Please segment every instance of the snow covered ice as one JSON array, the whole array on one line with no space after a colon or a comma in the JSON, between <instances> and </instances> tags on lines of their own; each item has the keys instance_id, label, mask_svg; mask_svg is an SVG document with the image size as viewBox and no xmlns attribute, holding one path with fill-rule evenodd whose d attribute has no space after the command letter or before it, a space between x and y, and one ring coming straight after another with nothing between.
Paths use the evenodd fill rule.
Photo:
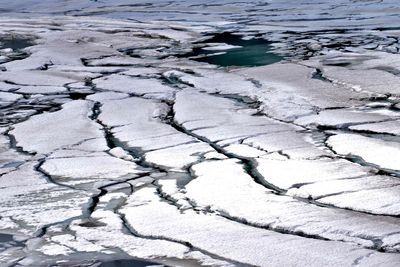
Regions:
<instances>
[{"instance_id":1,"label":"snow covered ice","mask_svg":"<svg viewBox=\"0 0 400 267\"><path fill-rule=\"evenodd\" d=\"M110 266L117 263L129 266L400 266L400 34L399 3L394 0L372 1L270 1L157 1L149 0L83 1L17 0L0 6L0 266Z\"/></svg>"}]
</instances>

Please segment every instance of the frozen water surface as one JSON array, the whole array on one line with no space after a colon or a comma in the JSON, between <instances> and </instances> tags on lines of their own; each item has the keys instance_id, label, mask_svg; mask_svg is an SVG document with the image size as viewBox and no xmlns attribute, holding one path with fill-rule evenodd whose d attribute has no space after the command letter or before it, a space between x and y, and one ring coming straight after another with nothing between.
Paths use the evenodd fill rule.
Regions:
<instances>
[{"instance_id":1,"label":"frozen water surface","mask_svg":"<svg viewBox=\"0 0 400 267\"><path fill-rule=\"evenodd\" d=\"M280 1L167 1L141 0L89 1L17 0L0 3L0 266L350 266L400 266L400 93L399 89L400 61L400 4L394 0L373 1L325 0Z\"/></svg>"}]
</instances>

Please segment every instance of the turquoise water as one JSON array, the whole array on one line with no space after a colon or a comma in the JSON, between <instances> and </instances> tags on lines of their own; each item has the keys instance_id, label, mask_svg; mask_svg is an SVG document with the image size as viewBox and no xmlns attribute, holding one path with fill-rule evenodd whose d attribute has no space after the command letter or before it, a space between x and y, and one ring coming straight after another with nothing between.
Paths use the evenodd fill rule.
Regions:
<instances>
[{"instance_id":1,"label":"turquoise water","mask_svg":"<svg viewBox=\"0 0 400 267\"><path fill-rule=\"evenodd\" d=\"M240 46L240 48L218 51L213 51L205 50L200 47L193 49L192 53L185 55L197 61L204 62L221 66L259 66L271 64L281 61L283 57L273 52L272 43L263 39L259 39L243 40L241 36L235 35L228 33L222 33L214 36L214 37L203 42L204 44L209 43L224 43L236 46ZM214 54L224 52L224 54Z\"/></svg>"},{"instance_id":2,"label":"turquoise water","mask_svg":"<svg viewBox=\"0 0 400 267\"><path fill-rule=\"evenodd\" d=\"M118 260L106 262L103 262L96 266L101 267L137 267L156 266L165 266L163 265L162 265L146 261L129 259L125 259L127 260Z\"/></svg>"},{"instance_id":3,"label":"turquoise water","mask_svg":"<svg viewBox=\"0 0 400 267\"><path fill-rule=\"evenodd\" d=\"M33 41L30 39L21 38L15 37L8 37L6 38L0 38L0 48L11 48L14 50L18 50L34 45Z\"/></svg>"}]
</instances>

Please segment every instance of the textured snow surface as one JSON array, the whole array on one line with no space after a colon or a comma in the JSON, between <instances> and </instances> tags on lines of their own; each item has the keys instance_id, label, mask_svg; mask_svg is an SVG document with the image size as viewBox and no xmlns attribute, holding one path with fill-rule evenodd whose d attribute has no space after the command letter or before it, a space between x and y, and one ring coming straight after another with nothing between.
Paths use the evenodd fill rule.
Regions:
<instances>
[{"instance_id":1,"label":"textured snow surface","mask_svg":"<svg viewBox=\"0 0 400 267\"><path fill-rule=\"evenodd\" d=\"M0 5L0 224L0 266L94 266L115 260L136 259L172 266L400 266L400 105L399 76L400 71L398 4L395 0L373 1L280 1L191 1L49 1L16 1ZM271 52L284 57L281 62L257 67L230 66L222 67L198 61L187 56L194 49L228 53L240 47L227 41L212 42L210 38L225 31L241 40L265 39L272 48Z\"/></svg>"}]
</instances>

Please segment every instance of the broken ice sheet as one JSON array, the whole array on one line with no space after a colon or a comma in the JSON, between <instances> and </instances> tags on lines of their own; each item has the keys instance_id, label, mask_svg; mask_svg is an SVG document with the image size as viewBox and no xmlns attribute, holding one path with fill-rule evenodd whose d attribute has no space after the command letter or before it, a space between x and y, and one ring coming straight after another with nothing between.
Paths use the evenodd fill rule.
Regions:
<instances>
[{"instance_id":1,"label":"broken ice sheet","mask_svg":"<svg viewBox=\"0 0 400 267\"><path fill-rule=\"evenodd\" d=\"M305 116L296 120L295 123L303 125L318 125L330 127L338 127L338 128L350 126L354 124L369 123L379 122L391 119L391 117L375 113L369 112L365 112L357 110L338 109L336 110L325 110L320 112L316 115Z\"/></svg>"},{"instance_id":2,"label":"broken ice sheet","mask_svg":"<svg viewBox=\"0 0 400 267\"><path fill-rule=\"evenodd\" d=\"M167 85L163 84L159 81L154 79L149 79L129 77L129 76L115 74L104 78L99 79L94 81L97 88L107 90L125 93L142 96L143 95L159 93L162 99L166 99L168 100L172 99L175 90Z\"/></svg>"},{"instance_id":3,"label":"broken ice sheet","mask_svg":"<svg viewBox=\"0 0 400 267\"><path fill-rule=\"evenodd\" d=\"M97 138L98 142L92 149L95 151L106 149L106 145L103 136L100 125L92 121L89 117L92 113L93 104L87 101L73 101L63 105L63 109L58 112L41 114L14 126L14 130L10 132L16 139L17 145L22 147L25 151L36 152L42 154L46 154L58 149L74 145L89 139ZM51 124L47 123L51 120Z\"/></svg>"},{"instance_id":4,"label":"broken ice sheet","mask_svg":"<svg viewBox=\"0 0 400 267\"><path fill-rule=\"evenodd\" d=\"M67 91L67 88L60 86L20 86L20 89L16 92L26 94L53 94L65 92Z\"/></svg>"},{"instance_id":5,"label":"broken ice sheet","mask_svg":"<svg viewBox=\"0 0 400 267\"><path fill-rule=\"evenodd\" d=\"M136 177L136 176L142 172L135 163L127 161L111 156L106 153L97 153L93 155L90 154L82 156L73 154L68 157L53 157L46 159L43 165L41 165L41 170L52 177L57 181L63 184L71 184L75 185L81 183L85 183L86 180L92 181L97 179L118 180L122 180Z\"/></svg>"},{"instance_id":6,"label":"broken ice sheet","mask_svg":"<svg viewBox=\"0 0 400 267\"><path fill-rule=\"evenodd\" d=\"M136 233L134 229L130 226L117 214L112 212L125 202L127 195L120 193L110 193L100 198L99 203L91 217L91 224L82 220L76 220L71 223L70 228L74 234L73 236L50 228L48 233L49 235L45 240L46 242L41 250L47 255L55 256L64 253L59 247L66 249L72 248L82 252L98 251L108 254L114 254L114 258L118 258L121 250L128 255L139 258L163 259L171 262L175 259L182 263L189 262L194 260L206 265L219 266L233 266L228 262L226 262L221 259L216 259L199 251L194 250L186 245L174 240L164 239L158 239Z\"/></svg>"},{"instance_id":7,"label":"broken ice sheet","mask_svg":"<svg viewBox=\"0 0 400 267\"><path fill-rule=\"evenodd\" d=\"M280 188L287 189L298 184L309 183L319 181L324 181L343 178L356 177L370 174L371 169L367 167L363 167L342 159L337 159L323 158L314 160L294 159L281 160L267 157L264 157L257 160L258 164L258 169L263 176L269 181Z\"/></svg>"},{"instance_id":8,"label":"broken ice sheet","mask_svg":"<svg viewBox=\"0 0 400 267\"><path fill-rule=\"evenodd\" d=\"M313 235L334 240L346 240L362 244L367 247L371 245L371 240L364 239L365 235L384 236L397 228L397 220L389 219L377 222L382 219L375 216L367 216L349 211L321 207L311 204L306 201L300 202L286 196L273 194L273 189L268 189L256 183L252 183L252 177L247 175L238 161L229 160L217 161L202 162L191 167L196 178L185 186L186 196L194 202L200 208L213 210L225 217L240 221L244 220L254 226L267 227L276 231L283 231L284 233ZM322 183L319 188L317 183L310 192L323 195L328 193ZM334 187L335 182L339 185L346 186L346 180L335 180L329 183L333 185L331 191L341 193L340 188ZM381 183L388 182L378 177L369 177L369 184L374 183L373 178L380 179L375 182L376 188ZM357 210L357 205L352 205L353 201L349 201L347 208ZM354 187L354 183L350 180L348 187ZM397 186L396 180L392 179L392 184ZM365 191L365 198L368 198L368 191ZM363 189L358 184L358 190ZM172 194L176 198L179 194ZM344 206L347 201L343 199ZM224 172L218 171L223 168ZM377 223L382 225L377 227Z\"/></svg>"},{"instance_id":9,"label":"broken ice sheet","mask_svg":"<svg viewBox=\"0 0 400 267\"><path fill-rule=\"evenodd\" d=\"M280 132L291 129L296 129L293 126L284 124L262 116L251 116L252 111L249 107L243 106L233 100L225 98L224 95L219 96L215 96L197 92L193 90L184 90L177 93L177 99L174 108L176 121L182 125L182 127L195 134L213 142L219 142L223 143L225 139L233 142L250 137L271 132ZM243 111L251 111L249 112L241 112Z\"/></svg>"},{"instance_id":10,"label":"broken ice sheet","mask_svg":"<svg viewBox=\"0 0 400 267\"><path fill-rule=\"evenodd\" d=\"M400 144L397 142L392 142L354 134L340 134L329 137L328 144L339 154L359 157L367 163L369 163L374 166L378 166L382 168L398 171L400 170L399 157L400 159Z\"/></svg>"},{"instance_id":11,"label":"broken ice sheet","mask_svg":"<svg viewBox=\"0 0 400 267\"><path fill-rule=\"evenodd\" d=\"M98 118L107 125L114 127L112 131L115 138L126 144L127 149L143 151L145 159L154 164L166 167L175 168L182 168L198 160L201 153L211 152L213 149L207 144L202 143L190 136L177 130L161 119L166 116L169 110L167 105L153 100L134 97L125 99L105 101L102 107L102 112Z\"/></svg>"},{"instance_id":12,"label":"broken ice sheet","mask_svg":"<svg viewBox=\"0 0 400 267\"><path fill-rule=\"evenodd\" d=\"M384 1L378 6L360 2L364 12L355 14L349 6L322 1L315 10L307 3L243 3L221 0L212 3L151 1L147 4L119 0L111 2L47 1L26 7L28 3L9 3L6 12L18 6L33 17L25 20L18 15L1 18L0 31L35 35L35 45L26 49L27 57L9 61L8 51L1 51L8 62L0 65L0 87L5 116L0 148L2 205L0 231L4 235L24 235L23 247L12 247L0 255L0 261L19 261L19 265L30 266L55 259L79 265L88 257L118 260L120 255L163 261L171 265L199 264L217 266L257 265L280 266L292 265L329 266L397 266L399 262L398 180L396 163L384 154L396 154L398 110L396 84L399 66L396 52L398 29L373 29L395 18L398 10ZM249 43L274 39L274 49L290 56L285 62L256 67L224 68L179 56L208 41L208 49L230 49L223 52L245 52L247 47L225 47L204 38L224 31ZM73 17L44 17L36 12L44 12L51 5L54 12L80 15ZM356 20L344 21L339 17L332 18L330 13L355 16ZM132 14L146 21L119 20L120 16L131 19ZM349 25L357 25L357 31L349 29ZM273 12L275 16L265 16L266 12Z\"/></svg>"},{"instance_id":13,"label":"broken ice sheet","mask_svg":"<svg viewBox=\"0 0 400 267\"><path fill-rule=\"evenodd\" d=\"M391 120L393 121L388 121L372 123L362 124L351 126L350 125L349 129L360 131L366 131L378 133L385 133L395 135L400 135L400 120Z\"/></svg>"},{"instance_id":14,"label":"broken ice sheet","mask_svg":"<svg viewBox=\"0 0 400 267\"><path fill-rule=\"evenodd\" d=\"M389 93L398 95L400 93L400 89L396 86L400 81L400 80L397 76L385 71L373 69L368 69L358 70L350 69L342 67L336 67L331 66L323 68L323 72L324 76L333 81L344 85L349 87L356 91L365 91L373 93L380 93L382 94Z\"/></svg>"},{"instance_id":15,"label":"broken ice sheet","mask_svg":"<svg viewBox=\"0 0 400 267\"><path fill-rule=\"evenodd\" d=\"M318 266L325 261L318 256L334 249L340 256L333 259L328 265L347 265L360 255L370 252L369 250L355 249L352 245L339 242L308 239L282 234L267 230L249 226L217 216L199 213L191 211L179 212L174 206L160 200L151 188L140 190L130 197L127 204L121 211L125 215L128 222L140 235L157 236L165 238L173 238L179 242L186 239L195 249L199 248L205 251L212 251L219 256L239 264L262 265L268 262L275 266L282 264L290 263L294 265L299 262L306 262L310 266ZM392 260L397 261L391 254L376 254L379 260L387 262ZM282 256L272 258L267 255L271 254ZM290 259L284 256L288 254L288 248L291 255ZM257 253L261 247L264 253ZM376 259L370 258L372 262ZM179 223L179 227L175 226ZM269 244L277 244L272 246Z\"/></svg>"},{"instance_id":16,"label":"broken ice sheet","mask_svg":"<svg viewBox=\"0 0 400 267\"><path fill-rule=\"evenodd\" d=\"M36 163L26 163L16 170L2 176L1 193L1 200L2 204L1 209L2 218L0 221L0 227L1 231L7 230L13 233L18 233L31 235L47 224L57 223L75 217L82 215L84 207L89 200L90 194L86 192L73 190L65 187L61 187L48 182L45 177L35 170ZM8 224L6 218L10 218L14 225Z\"/></svg>"},{"instance_id":17,"label":"broken ice sheet","mask_svg":"<svg viewBox=\"0 0 400 267\"><path fill-rule=\"evenodd\" d=\"M237 72L243 75L249 79L253 79L259 83L262 87L258 97L263 104L264 111L273 117L285 120L292 120L301 116L315 113L319 110L328 108L349 107L360 103L359 99L363 96L362 95L351 92L348 89L336 86L331 83L316 79L312 79L313 69L299 64L287 63L279 63L266 66L238 70Z\"/></svg>"},{"instance_id":18,"label":"broken ice sheet","mask_svg":"<svg viewBox=\"0 0 400 267\"><path fill-rule=\"evenodd\" d=\"M349 208L371 213L376 214L380 214L398 216L400 213L400 207L399 202L400 198L398 193L400 188L399 186L395 186L386 188L384 187L362 191L353 192L345 193L335 196L328 196L320 199L319 201L322 203L327 203L342 208Z\"/></svg>"}]
</instances>

